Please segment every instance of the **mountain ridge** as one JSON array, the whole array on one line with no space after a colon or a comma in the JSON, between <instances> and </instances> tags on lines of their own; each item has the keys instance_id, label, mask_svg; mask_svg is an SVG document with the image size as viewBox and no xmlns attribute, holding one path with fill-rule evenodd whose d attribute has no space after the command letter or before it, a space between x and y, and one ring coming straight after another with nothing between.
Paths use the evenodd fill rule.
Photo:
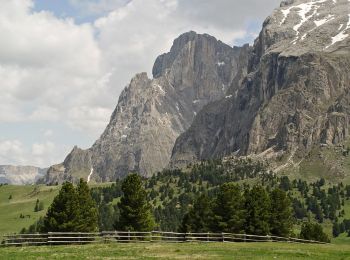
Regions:
<instances>
[{"instance_id":1,"label":"mountain ridge","mask_svg":"<svg viewBox=\"0 0 350 260\"><path fill-rule=\"evenodd\" d=\"M153 79L149 78L146 73L137 74L122 92L110 121L104 132L91 148L84 150L75 147L63 163L50 167L44 182L61 182L65 180L75 180L81 176L99 182L111 181L123 177L130 172L136 172L147 177L167 167L181 167L195 161L234 155L241 156L258 156L276 161L278 171L299 165L314 147L322 145L339 145L347 140L350 120L349 92L350 58L349 34L350 30L349 0L286 0L264 21L262 29L253 46L231 47L206 34L200 35L192 31L181 35L174 42L169 52L161 55L157 58L152 69Z\"/></svg>"},{"instance_id":2,"label":"mountain ridge","mask_svg":"<svg viewBox=\"0 0 350 260\"><path fill-rule=\"evenodd\" d=\"M75 180L80 177L86 178L92 172L91 179L100 182L110 181L124 176L130 172L137 172L144 176L150 176L166 167L169 163L172 149L177 137L190 126L194 117L205 105L224 97L233 80L239 75L244 74L245 66L241 63L248 63L241 57L247 57L250 50L249 45L233 48L206 34L200 34L190 31L179 36L168 53L163 54L156 59L153 69L153 79L148 78L146 73L137 73L120 95L118 103L104 132L91 148L84 150L75 147L62 163L51 167L43 181L47 183L58 182L65 180Z\"/></svg>"}]
</instances>

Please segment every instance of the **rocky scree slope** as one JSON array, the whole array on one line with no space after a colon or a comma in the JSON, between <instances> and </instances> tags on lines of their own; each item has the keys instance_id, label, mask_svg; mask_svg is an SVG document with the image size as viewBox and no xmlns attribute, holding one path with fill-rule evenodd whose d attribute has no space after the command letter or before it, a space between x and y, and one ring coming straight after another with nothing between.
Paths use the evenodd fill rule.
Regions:
<instances>
[{"instance_id":1,"label":"rocky scree slope","mask_svg":"<svg viewBox=\"0 0 350 260\"><path fill-rule=\"evenodd\" d=\"M122 92L117 105L105 130L101 136L90 149L84 150L75 147L62 163L51 167L42 182L49 183L61 182L65 180L75 180L81 177L101 182L111 181L124 176L130 172L137 172L143 176L148 176L161 170L168 165L174 144L178 136L189 128L195 116L205 105L225 97L227 90L232 87L232 82L246 74L250 49L248 45L232 48L211 36L205 34L201 35L189 31L175 40L169 53L163 54L156 59L153 69L153 79L148 78L146 73L137 74Z\"/></svg>"},{"instance_id":2,"label":"rocky scree slope","mask_svg":"<svg viewBox=\"0 0 350 260\"><path fill-rule=\"evenodd\" d=\"M233 154L240 156L255 155L282 161L277 171L290 166L297 166L314 146L333 145L342 143L349 136L350 95L350 1L346 0L287 0L266 19L261 32L254 44L252 53L249 59L248 74L243 80L241 85L229 90L230 97L208 105L198 114L190 128L177 139L172 153L171 166L180 167L192 161L225 156Z\"/></svg>"}]
</instances>

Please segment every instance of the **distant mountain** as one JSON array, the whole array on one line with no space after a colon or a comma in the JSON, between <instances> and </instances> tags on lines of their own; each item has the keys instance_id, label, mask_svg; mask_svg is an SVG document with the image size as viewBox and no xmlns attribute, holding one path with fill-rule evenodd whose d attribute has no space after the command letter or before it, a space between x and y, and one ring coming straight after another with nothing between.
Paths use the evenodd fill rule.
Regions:
<instances>
[{"instance_id":1,"label":"distant mountain","mask_svg":"<svg viewBox=\"0 0 350 260\"><path fill-rule=\"evenodd\" d=\"M4 165L0 165L0 183L4 183L16 185L20 185L33 184L35 183L46 174L47 170L48 169L44 169L32 166L18 166Z\"/></svg>"}]
</instances>

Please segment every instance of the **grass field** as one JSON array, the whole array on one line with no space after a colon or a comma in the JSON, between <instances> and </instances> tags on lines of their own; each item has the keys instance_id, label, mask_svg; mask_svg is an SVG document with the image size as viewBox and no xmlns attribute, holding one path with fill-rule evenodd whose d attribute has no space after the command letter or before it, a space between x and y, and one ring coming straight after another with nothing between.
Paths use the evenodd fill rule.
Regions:
<instances>
[{"instance_id":1,"label":"grass field","mask_svg":"<svg viewBox=\"0 0 350 260\"><path fill-rule=\"evenodd\" d=\"M44 185L29 186L19 186L5 185L0 187L0 234L19 232L23 227L27 227L34 223L39 217L45 215L46 212L54 197L58 192L58 186L48 187ZM44 203L44 210L38 212L34 212L35 202L38 199ZM11 195L12 199L8 199ZM21 213L24 217L20 217Z\"/></svg>"},{"instance_id":2,"label":"grass field","mask_svg":"<svg viewBox=\"0 0 350 260\"><path fill-rule=\"evenodd\" d=\"M342 259L350 259L350 245L323 245L275 243L220 243L198 244L194 243L176 244L138 244L109 244L76 246L66 246L24 247L0 248L0 258L3 259L262 259L315 259L319 260Z\"/></svg>"}]
</instances>

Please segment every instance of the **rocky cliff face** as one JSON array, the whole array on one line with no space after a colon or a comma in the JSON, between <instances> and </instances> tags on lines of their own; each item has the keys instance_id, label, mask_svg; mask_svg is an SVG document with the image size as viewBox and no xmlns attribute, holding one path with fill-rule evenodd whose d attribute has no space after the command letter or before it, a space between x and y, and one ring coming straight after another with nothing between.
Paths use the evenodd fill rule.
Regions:
<instances>
[{"instance_id":1,"label":"rocky cliff face","mask_svg":"<svg viewBox=\"0 0 350 260\"><path fill-rule=\"evenodd\" d=\"M229 91L232 95L206 107L198 114L190 128L178 138L174 147L171 162L171 166L180 166L194 160L225 156L231 154L243 155L256 154L271 158L286 158L285 164L280 169L290 164L297 164L313 147L321 144L331 145L339 143L348 137L350 114L349 106L350 88L350 1L346 0L287 0L264 22L263 28L254 45L254 49L249 60L248 74L243 80L241 85Z\"/></svg>"},{"instance_id":2,"label":"rocky cliff face","mask_svg":"<svg viewBox=\"0 0 350 260\"><path fill-rule=\"evenodd\" d=\"M179 135L188 129L197 113L207 104L223 98L234 80L246 73L250 49L248 45L241 48L232 48L208 35L201 35L189 31L175 40L170 52L162 55L157 58L153 68L153 79L148 78L146 73L137 74L121 94L116 108L111 117L109 124L101 136L90 149L86 150L75 148L62 164L51 166L44 182L59 182L65 179L75 179L79 177L90 178L96 181L110 181L122 177L130 172L137 172L144 176L148 176L162 169L168 165L173 147L176 139Z\"/></svg>"},{"instance_id":3,"label":"rocky cliff face","mask_svg":"<svg viewBox=\"0 0 350 260\"><path fill-rule=\"evenodd\" d=\"M5 183L15 185L24 185L33 184L40 178L44 176L47 170L48 169L42 169L37 167L29 166L18 166L4 165L0 165L0 183Z\"/></svg>"}]
</instances>

